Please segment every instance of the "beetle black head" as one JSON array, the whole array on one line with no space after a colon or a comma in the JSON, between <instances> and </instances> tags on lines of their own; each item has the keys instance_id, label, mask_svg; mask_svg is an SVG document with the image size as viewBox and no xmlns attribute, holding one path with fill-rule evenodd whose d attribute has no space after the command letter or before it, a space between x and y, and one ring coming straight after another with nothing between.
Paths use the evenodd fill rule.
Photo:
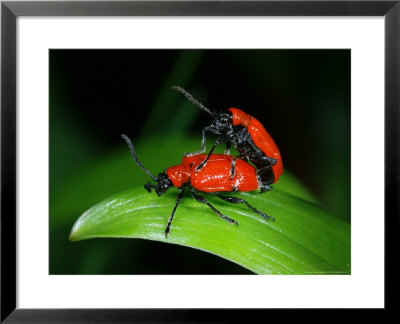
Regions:
<instances>
[{"instance_id":1,"label":"beetle black head","mask_svg":"<svg viewBox=\"0 0 400 324\"><path fill-rule=\"evenodd\" d=\"M172 86L172 89L177 91L183 94L187 99L193 103L198 107L209 114L213 116L213 121L211 127L213 132L218 135L229 135L233 131L232 120L232 113L228 111L229 112L218 112L214 110L210 110L210 109L206 107L197 100L188 92L182 88L177 86Z\"/></svg>"},{"instance_id":2,"label":"beetle black head","mask_svg":"<svg viewBox=\"0 0 400 324\"><path fill-rule=\"evenodd\" d=\"M228 112L218 112L214 114L214 119L211 125L212 130L217 134L221 135L228 134L233 131L232 118L233 120L232 114L229 110Z\"/></svg>"},{"instance_id":3,"label":"beetle black head","mask_svg":"<svg viewBox=\"0 0 400 324\"><path fill-rule=\"evenodd\" d=\"M163 194L173 185L171 181L166 174L167 173L160 173L156 179L154 180L158 183L155 185L150 183L150 182L143 186L150 194L153 187L155 191L158 196L160 196Z\"/></svg>"}]
</instances>

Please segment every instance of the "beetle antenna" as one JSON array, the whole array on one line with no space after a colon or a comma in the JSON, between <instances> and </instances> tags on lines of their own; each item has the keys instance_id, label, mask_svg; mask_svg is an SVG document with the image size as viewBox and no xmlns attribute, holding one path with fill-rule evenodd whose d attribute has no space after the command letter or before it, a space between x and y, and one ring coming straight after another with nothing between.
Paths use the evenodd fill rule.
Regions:
<instances>
[{"instance_id":1,"label":"beetle antenna","mask_svg":"<svg viewBox=\"0 0 400 324\"><path fill-rule=\"evenodd\" d=\"M182 88L178 86L172 86L171 89L175 90L181 93L190 101L198 107L206 112L211 115L212 115L216 114L210 110L197 100L188 92Z\"/></svg>"},{"instance_id":2,"label":"beetle antenna","mask_svg":"<svg viewBox=\"0 0 400 324\"><path fill-rule=\"evenodd\" d=\"M125 141L127 143L130 150L133 158L139 167L155 181L157 181L157 178L149 171L144 167L138 159L132 143L128 136L127 136L124 134L121 135L121 136Z\"/></svg>"}]
</instances>

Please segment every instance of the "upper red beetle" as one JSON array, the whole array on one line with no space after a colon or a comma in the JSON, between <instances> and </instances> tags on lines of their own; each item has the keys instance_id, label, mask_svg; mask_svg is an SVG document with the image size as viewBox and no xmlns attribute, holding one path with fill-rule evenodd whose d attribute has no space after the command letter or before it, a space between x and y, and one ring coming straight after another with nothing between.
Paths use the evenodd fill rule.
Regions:
<instances>
[{"instance_id":1,"label":"upper red beetle","mask_svg":"<svg viewBox=\"0 0 400 324\"><path fill-rule=\"evenodd\" d=\"M213 119L211 126L205 127L202 132L201 150L187 155L194 155L205 152L205 147L206 141L205 136L205 132L209 132L219 136L205 159L196 169L196 171L200 170L208 161L215 147L224 142L226 143L226 147L225 154L229 154L230 143L239 151L240 155L234 158L232 164L230 173L232 177L236 171L235 165L237 158L245 158L253 163L257 168L257 175L261 176L265 185L264 191L269 190L269 184L276 183L283 171L283 166L280 151L272 138L261 123L255 118L241 110L236 108L229 108L227 112L218 112L207 108L185 90L177 86L173 86L172 88L183 94L188 99L201 109L212 115Z\"/></svg>"}]
</instances>

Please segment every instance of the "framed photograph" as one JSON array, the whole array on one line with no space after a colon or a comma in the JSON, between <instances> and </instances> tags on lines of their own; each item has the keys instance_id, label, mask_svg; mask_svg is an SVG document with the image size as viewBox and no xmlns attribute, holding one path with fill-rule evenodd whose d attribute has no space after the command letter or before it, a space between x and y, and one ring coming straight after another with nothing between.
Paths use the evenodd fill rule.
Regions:
<instances>
[{"instance_id":1,"label":"framed photograph","mask_svg":"<svg viewBox=\"0 0 400 324\"><path fill-rule=\"evenodd\" d=\"M389 296L394 278L390 251L398 236L399 122L399 63L400 5L398 1L127 1L123 2L3 1L1 5L1 187L1 322L121 322L140 321L227 322L258 312L260 316L270 309L360 308L389 309L393 305Z\"/></svg>"}]
</instances>

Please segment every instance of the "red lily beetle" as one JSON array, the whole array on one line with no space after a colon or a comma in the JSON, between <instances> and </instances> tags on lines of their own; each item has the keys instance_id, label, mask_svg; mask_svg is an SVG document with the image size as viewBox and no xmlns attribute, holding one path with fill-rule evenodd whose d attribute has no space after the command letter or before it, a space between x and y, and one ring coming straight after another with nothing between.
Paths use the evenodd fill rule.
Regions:
<instances>
[{"instance_id":1,"label":"red lily beetle","mask_svg":"<svg viewBox=\"0 0 400 324\"><path fill-rule=\"evenodd\" d=\"M200 170L208 161L215 147L224 142L226 143L226 147L225 154L229 154L230 143L237 149L240 154L233 161L231 171L231 177L236 170L235 167L235 162L237 158L245 158L253 163L257 168L257 174L261 176L265 185L265 190L269 190L269 184L276 183L283 171L283 165L280 152L275 142L262 124L257 119L237 108L229 108L227 112L219 112L209 109L195 99L192 95L182 88L174 85L173 89L183 94L190 101L213 117L213 121L211 125L204 128L202 134L201 150L197 152L187 154L188 156L204 153L206 141L205 136L205 131L219 136L204 161L198 166L196 171Z\"/></svg>"},{"instance_id":2,"label":"red lily beetle","mask_svg":"<svg viewBox=\"0 0 400 324\"><path fill-rule=\"evenodd\" d=\"M176 204L169 218L165 233L166 238L170 230L175 212L183 196L186 186L189 187L190 193L198 202L206 204L210 208L219 216L230 223L238 225L238 222L225 215L220 212L203 197L198 192L212 193L221 199L228 202L238 204L244 204L253 211L265 218L274 221L274 218L263 213L252 206L244 200L236 197L229 197L221 195L220 192L247 191L259 190L264 193L266 185L257 173L255 167L241 159L236 160L235 173L231 178L230 171L234 157L229 155L219 154L214 154L209 157L207 165L197 172L193 172L199 164L206 158L206 154L200 154L184 157L181 164L169 167L156 177L141 164L137 157L135 150L131 141L126 135L122 134L122 138L125 140L129 147L134 160L140 168L156 182L156 184L148 183L143 187L150 193L153 188L159 197L166 192L171 186L178 187L179 191Z\"/></svg>"}]
</instances>

